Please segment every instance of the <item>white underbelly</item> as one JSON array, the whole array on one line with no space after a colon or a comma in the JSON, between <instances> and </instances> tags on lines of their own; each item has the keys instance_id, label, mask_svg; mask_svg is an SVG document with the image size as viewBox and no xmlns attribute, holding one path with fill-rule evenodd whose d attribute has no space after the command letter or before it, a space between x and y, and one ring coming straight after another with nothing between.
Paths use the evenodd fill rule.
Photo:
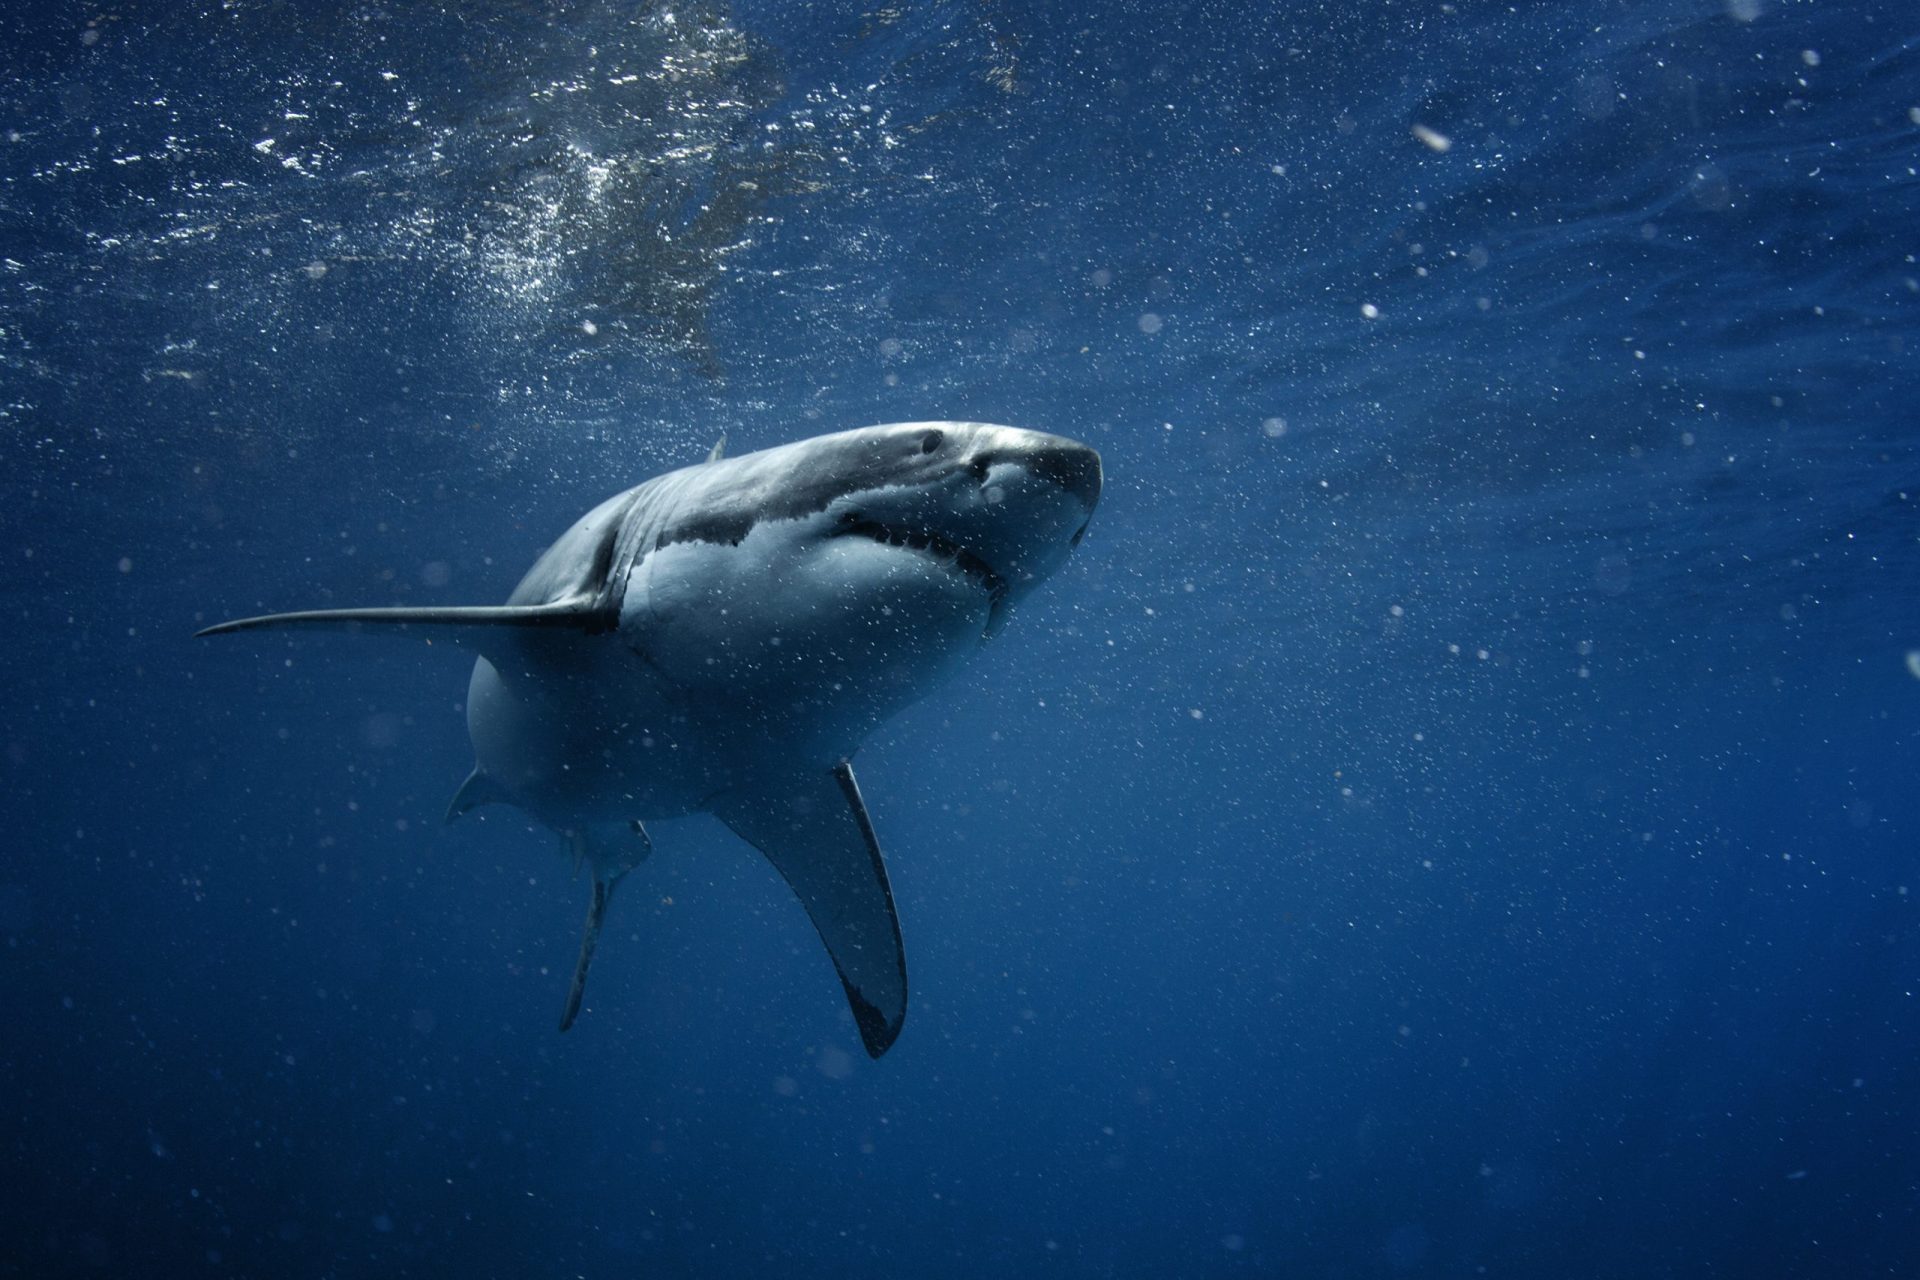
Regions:
<instances>
[{"instance_id":1,"label":"white underbelly","mask_svg":"<svg viewBox=\"0 0 1920 1280\"><path fill-rule=\"evenodd\" d=\"M486 658L477 660L470 683L466 714L478 768L510 794L516 804L556 827L681 816L700 809L705 798L727 785L697 726L659 681L646 678L644 670L608 670L609 664L630 656L610 650L608 660L579 663L529 659L502 668Z\"/></svg>"}]
</instances>

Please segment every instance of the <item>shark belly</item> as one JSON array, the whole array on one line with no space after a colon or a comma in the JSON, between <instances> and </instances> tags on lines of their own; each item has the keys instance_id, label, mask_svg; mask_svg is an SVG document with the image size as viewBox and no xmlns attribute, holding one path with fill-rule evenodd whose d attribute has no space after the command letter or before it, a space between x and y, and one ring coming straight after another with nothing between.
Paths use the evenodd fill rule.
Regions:
<instances>
[{"instance_id":1,"label":"shark belly","mask_svg":"<svg viewBox=\"0 0 1920 1280\"><path fill-rule=\"evenodd\" d=\"M564 642L528 644L510 658L500 655L477 659L469 684L467 719L478 772L507 799L560 831L686 815L699 809L704 798L726 785L727 776L671 688L630 654Z\"/></svg>"},{"instance_id":2,"label":"shark belly","mask_svg":"<svg viewBox=\"0 0 1920 1280\"><path fill-rule=\"evenodd\" d=\"M785 562L778 549L755 546L761 540L777 543L778 532L757 533L737 547L685 542L656 551L629 582L621 617L622 637L686 703L706 710L697 720L708 750L728 760L747 777L801 763L824 770L853 755L878 725L951 678L980 646L990 614L989 600L975 585L933 560L890 566L879 584L863 580L862 546L831 547L815 552L805 574L784 575L758 566Z\"/></svg>"}]
</instances>

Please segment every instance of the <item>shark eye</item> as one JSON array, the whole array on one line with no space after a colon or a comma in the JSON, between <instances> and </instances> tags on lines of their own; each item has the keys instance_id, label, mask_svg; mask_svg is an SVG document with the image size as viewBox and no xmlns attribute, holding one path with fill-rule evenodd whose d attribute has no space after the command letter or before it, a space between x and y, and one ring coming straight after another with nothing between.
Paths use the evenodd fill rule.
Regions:
<instances>
[{"instance_id":1,"label":"shark eye","mask_svg":"<svg viewBox=\"0 0 1920 1280\"><path fill-rule=\"evenodd\" d=\"M931 454L940 448L944 441L944 434L938 430L930 430L921 438L920 451L924 454Z\"/></svg>"}]
</instances>

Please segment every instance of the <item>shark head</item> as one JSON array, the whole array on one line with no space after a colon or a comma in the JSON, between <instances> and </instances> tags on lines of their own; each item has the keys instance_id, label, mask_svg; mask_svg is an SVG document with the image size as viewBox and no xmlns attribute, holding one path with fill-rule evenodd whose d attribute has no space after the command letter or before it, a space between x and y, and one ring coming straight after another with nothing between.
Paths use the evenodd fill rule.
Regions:
<instances>
[{"instance_id":1,"label":"shark head","mask_svg":"<svg viewBox=\"0 0 1920 1280\"><path fill-rule=\"evenodd\" d=\"M911 582L938 596L955 595L986 606L982 638L999 629L1011 609L1060 566L1085 533L1102 487L1101 463L1096 451L1070 439L1017 428L975 423L931 422L892 425L851 433L853 447L825 483L836 491L820 514L793 531L799 543L812 543L812 554L833 559L852 585L890 593Z\"/></svg>"},{"instance_id":2,"label":"shark head","mask_svg":"<svg viewBox=\"0 0 1920 1280\"><path fill-rule=\"evenodd\" d=\"M682 471L650 553L635 565L623 599L621 630L682 682L726 685L748 697L767 689L809 688L809 723L823 723L821 700L838 687L867 706L856 719L887 713L949 674L981 641L1000 630L1014 607L1064 562L1084 534L1102 489L1101 462L1095 450L1063 437L1012 427L968 422L934 421L885 425L829 435Z\"/></svg>"}]
</instances>

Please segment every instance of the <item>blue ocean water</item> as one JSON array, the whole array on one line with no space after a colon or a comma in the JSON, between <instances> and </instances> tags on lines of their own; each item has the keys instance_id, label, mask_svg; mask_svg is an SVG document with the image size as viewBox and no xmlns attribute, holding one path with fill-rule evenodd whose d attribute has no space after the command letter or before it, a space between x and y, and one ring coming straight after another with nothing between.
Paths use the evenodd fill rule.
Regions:
<instances>
[{"instance_id":1,"label":"blue ocean water","mask_svg":"<svg viewBox=\"0 0 1920 1280\"><path fill-rule=\"evenodd\" d=\"M0 869L0 1274L608 1277L723 1275L1899 1276L1920 1273L1920 604L1920 17L1908 4L1807 2L1162 4L280 4L12 5L0 18L0 498L5 839ZM191 637L206 622L275 608L491 602L585 508L728 437L735 452L868 423L933 416L1010 422L1076 436L1103 451L1108 487L1086 543L954 684L888 724L857 760L903 913L915 994L900 1043L870 1063L807 921L763 860L709 820L667 824L611 921L580 1026L553 1032L586 896L550 837L505 811L443 829L439 814L468 767L461 653L365 636Z\"/></svg>"}]
</instances>

